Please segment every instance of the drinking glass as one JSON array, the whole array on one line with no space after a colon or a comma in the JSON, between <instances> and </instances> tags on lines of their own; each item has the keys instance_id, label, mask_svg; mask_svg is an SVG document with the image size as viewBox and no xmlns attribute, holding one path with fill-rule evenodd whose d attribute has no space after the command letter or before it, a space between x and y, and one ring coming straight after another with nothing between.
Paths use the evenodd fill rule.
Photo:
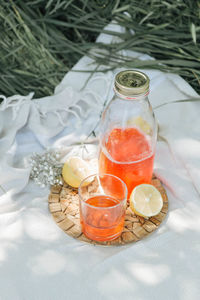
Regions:
<instances>
[{"instance_id":1,"label":"drinking glass","mask_svg":"<svg viewBox=\"0 0 200 300\"><path fill-rule=\"evenodd\" d=\"M127 188L124 182L119 178L113 175L105 174L96 174L88 177L83 180L80 185L78 190L79 194L80 215L80 219L83 233L90 239L97 241L107 241L115 239L120 235L123 229L126 206L127 196Z\"/></svg>"}]
</instances>

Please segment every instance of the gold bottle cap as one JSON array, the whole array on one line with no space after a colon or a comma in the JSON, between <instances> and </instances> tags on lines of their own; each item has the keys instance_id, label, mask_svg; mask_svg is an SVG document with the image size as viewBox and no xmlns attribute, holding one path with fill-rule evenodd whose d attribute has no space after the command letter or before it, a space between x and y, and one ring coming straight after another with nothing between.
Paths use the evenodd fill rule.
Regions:
<instances>
[{"instance_id":1,"label":"gold bottle cap","mask_svg":"<svg viewBox=\"0 0 200 300\"><path fill-rule=\"evenodd\" d=\"M148 93L149 89L149 83L150 81L148 76L142 72L135 70L126 70L118 73L115 78L115 89L118 93L123 95L126 96L137 96L142 95Z\"/></svg>"}]
</instances>

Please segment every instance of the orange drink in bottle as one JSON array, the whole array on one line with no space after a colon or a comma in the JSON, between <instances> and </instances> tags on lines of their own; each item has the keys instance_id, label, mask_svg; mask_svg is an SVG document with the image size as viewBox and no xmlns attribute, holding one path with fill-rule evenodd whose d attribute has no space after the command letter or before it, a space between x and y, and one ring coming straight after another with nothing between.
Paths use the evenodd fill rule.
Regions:
<instances>
[{"instance_id":1,"label":"orange drink in bottle","mask_svg":"<svg viewBox=\"0 0 200 300\"><path fill-rule=\"evenodd\" d=\"M115 128L109 133L107 140L104 144L104 147L101 147L100 151L99 160L99 169L100 173L113 174L119 177L126 183L128 190L128 199L131 192L135 186L144 183L150 183L152 176L153 171L154 153L152 152L150 144L144 134L136 128Z\"/></svg>"}]
</instances>

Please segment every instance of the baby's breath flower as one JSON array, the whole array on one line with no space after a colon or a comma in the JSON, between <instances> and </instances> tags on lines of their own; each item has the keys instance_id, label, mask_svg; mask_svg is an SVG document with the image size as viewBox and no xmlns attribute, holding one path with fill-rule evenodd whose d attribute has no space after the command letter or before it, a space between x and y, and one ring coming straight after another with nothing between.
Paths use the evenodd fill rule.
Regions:
<instances>
[{"instance_id":1,"label":"baby's breath flower","mask_svg":"<svg viewBox=\"0 0 200 300\"><path fill-rule=\"evenodd\" d=\"M51 185L62 185L62 179L61 175L62 169L63 164L59 162L60 157L60 153L56 150L57 151L51 150L50 149L45 152L41 154L35 153L33 153L31 157L29 162L31 167L32 167L30 175L30 178L34 180L35 183L42 187L48 186Z\"/></svg>"}]
</instances>

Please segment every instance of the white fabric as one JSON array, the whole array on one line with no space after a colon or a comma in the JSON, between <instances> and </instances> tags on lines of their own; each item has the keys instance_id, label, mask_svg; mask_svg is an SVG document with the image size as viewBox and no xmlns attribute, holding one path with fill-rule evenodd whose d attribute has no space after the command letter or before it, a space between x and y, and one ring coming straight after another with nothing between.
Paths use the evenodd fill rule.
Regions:
<instances>
[{"instance_id":1,"label":"white fabric","mask_svg":"<svg viewBox=\"0 0 200 300\"><path fill-rule=\"evenodd\" d=\"M157 231L147 238L130 246L114 247L103 247L84 244L69 237L56 226L48 210L47 198L49 192L48 188L41 189L28 179L30 171L25 158L35 151L42 151L46 147L65 147L84 140L90 133L98 122L99 116L107 100L111 98L114 74L119 70L105 74L95 73L84 88L85 81L89 78L90 73L69 72L55 90L55 95L32 101L33 95L6 97L0 107L0 184L2 188L0 192L0 300L34 299L41 300L67 299L144 300L166 299L171 300L198 300L200 296L200 160L200 124L199 120L200 102L194 102L171 104L154 109L160 128L160 135L168 142L158 141L154 172L164 182L169 198L169 212L165 221ZM192 88L179 76L171 74L164 74L158 71L145 71L151 79L150 101L154 107L166 102L198 96ZM74 68L75 70L95 68L88 57L83 57ZM99 40L106 43L114 42L111 36L101 34ZM134 57L146 58L148 56L127 52Z\"/></svg>"}]
</instances>

